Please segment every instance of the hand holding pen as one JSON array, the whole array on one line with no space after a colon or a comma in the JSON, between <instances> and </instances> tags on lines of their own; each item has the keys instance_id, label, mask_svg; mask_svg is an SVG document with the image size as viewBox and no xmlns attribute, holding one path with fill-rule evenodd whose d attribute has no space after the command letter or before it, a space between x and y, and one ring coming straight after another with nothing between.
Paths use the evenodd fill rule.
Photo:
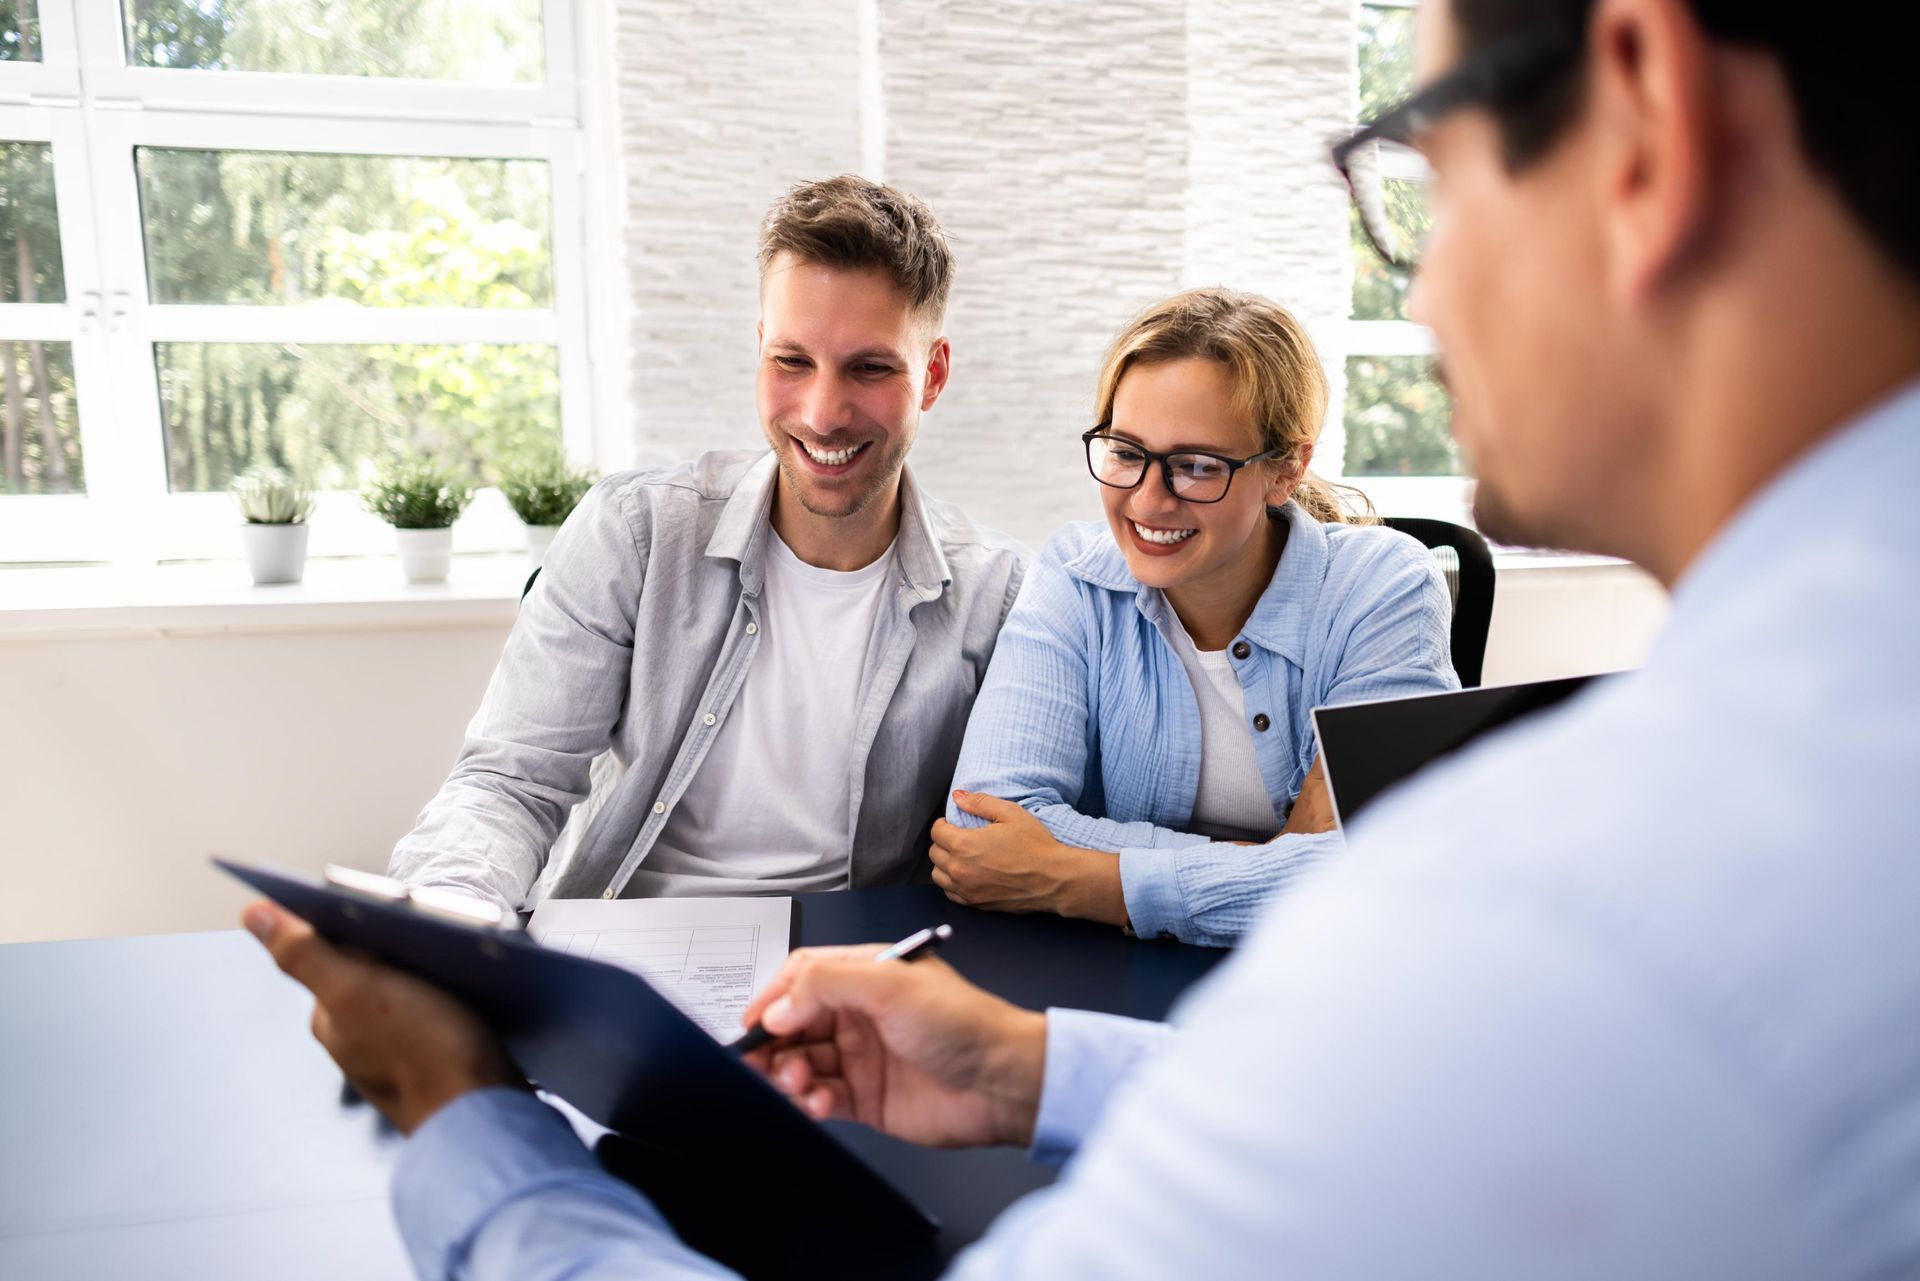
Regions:
<instances>
[{"instance_id":1,"label":"hand holding pen","mask_svg":"<svg viewBox=\"0 0 1920 1281\"><path fill-rule=\"evenodd\" d=\"M882 951L872 959L876 964L892 961L911 962L931 953L952 938L953 931L951 926L945 923L917 931ZM728 1046L739 1054L746 1054L768 1044L776 1038L762 1024L756 1020L748 1030Z\"/></svg>"},{"instance_id":2,"label":"hand holding pen","mask_svg":"<svg viewBox=\"0 0 1920 1281\"><path fill-rule=\"evenodd\" d=\"M944 1147L1031 1143L1045 1063L1047 1018L980 990L936 958L908 966L872 962L905 953L924 958L933 941L909 938L892 950L852 947L801 949L744 1013L771 1038L743 1056L804 1111L817 1119L852 1119L914 1143Z\"/></svg>"}]
</instances>

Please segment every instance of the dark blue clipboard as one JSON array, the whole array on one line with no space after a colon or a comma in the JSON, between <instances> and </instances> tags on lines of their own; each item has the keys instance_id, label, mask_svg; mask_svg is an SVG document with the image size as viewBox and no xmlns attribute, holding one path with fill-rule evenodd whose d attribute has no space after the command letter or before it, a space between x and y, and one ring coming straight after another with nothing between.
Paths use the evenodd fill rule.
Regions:
<instances>
[{"instance_id":1,"label":"dark blue clipboard","mask_svg":"<svg viewBox=\"0 0 1920 1281\"><path fill-rule=\"evenodd\" d=\"M357 949L447 990L493 1027L526 1077L619 1134L621 1159L602 1161L650 1195L688 1243L721 1254L707 1237L794 1242L824 1236L859 1240L884 1257L929 1249L939 1224L636 974L604 963L547 949L517 930L462 923L400 902L387 902L303 877L215 858L214 864L304 919L334 945ZM785 1269L747 1266L749 1274L770 1275ZM756 1190L771 1169L779 1186ZM692 1220L708 1214L719 1216L710 1228Z\"/></svg>"}]
</instances>

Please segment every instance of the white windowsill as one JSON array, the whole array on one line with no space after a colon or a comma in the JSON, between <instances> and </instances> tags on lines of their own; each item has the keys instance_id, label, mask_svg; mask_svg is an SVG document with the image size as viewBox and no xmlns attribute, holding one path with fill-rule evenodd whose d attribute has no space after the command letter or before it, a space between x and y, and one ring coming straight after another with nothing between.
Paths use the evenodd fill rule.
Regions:
<instances>
[{"instance_id":1,"label":"white windowsill","mask_svg":"<svg viewBox=\"0 0 1920 1281\"><path fill-rule=\"evenodd\" d=\"M456 556L446 583L408 584L395 557L309 559L302 583L255 587L240 560L179 563L132 569L104 566L0 569L0 638L43 639L56 635L155 633L174 634L440 627L511 623L531 567L525 553Z\"/></svg>"},{"instance_id":2,"label":"white windowsill","mask_svg":"<svg viewBox=\"0 0 1920 1281\"><path fill-rule=\"evenodd\" d=\"M95 566L0 569L0 639L46 639L57 635L258 633L296 631L510 625L531 566L524 553L455 556L447 583L408 584L394 557L309 559L303 583L255 587L240 560L190 562L135 569ZM1500 576L1541 571L1582 571L1626 568L1624 562L1606 557L1501 549L1494 554Z\"/></svg>"},{"instance_id":3,"label":"white windowsill","mask_svg":"<svg viewBox=\"0 0 1920 1281\"><path fill-rule=\"evenodd\" d=\"M1631 568L1629 562L1613 557L1581 553L1513 548L1494 545L1492 551L1497 574L1503 575L1514 571L1601 569Z\"/></svg>"}]
</instances>

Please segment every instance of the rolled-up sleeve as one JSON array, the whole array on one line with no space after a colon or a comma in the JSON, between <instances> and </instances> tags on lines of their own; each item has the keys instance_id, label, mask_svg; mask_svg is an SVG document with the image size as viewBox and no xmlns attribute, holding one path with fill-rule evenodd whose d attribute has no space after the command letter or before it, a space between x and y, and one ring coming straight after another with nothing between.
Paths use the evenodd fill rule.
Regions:
<instances>
[{"instance_id":1,"label":"rolled-up sleeve","mask_svg":"<svg viewBox=\"0 0 1920 1281\"><path fill-rule=\"evenodd\" d=\"M535 587L525 599L452 772L390 856L389 874L408 883L455 887L517 911L536 880L573 806L588 794L592 762L610 745L631 682L634 616L647 556L638 520L614 477L592 489L557 535Z\"/></svg>"},{"instance_id":2,"label":"rolled-up sleeve","mask_svg":"<svg viewBox=\"0 0 1920 1281\"><path fill-rule=\"evenodd\" d=\"M1263 845L1249 846L1227 843L1198 843L1175 848L1130 848L1119 851L1123 892L1131 928L1143 938L1168 937L1208 947L1232 947L1252 926L1267 900L1310 868L1339 852L1343 844L1337 832L1283 835Z\"/></svg>"}]
</instances>

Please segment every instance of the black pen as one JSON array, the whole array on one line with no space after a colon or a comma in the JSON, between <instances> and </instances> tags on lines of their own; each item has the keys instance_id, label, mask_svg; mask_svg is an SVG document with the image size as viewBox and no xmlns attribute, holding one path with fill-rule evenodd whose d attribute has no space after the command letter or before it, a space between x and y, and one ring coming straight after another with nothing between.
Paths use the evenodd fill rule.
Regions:
<instances>
[{"instance_id":1,"label":"black pen","mask_svg":"<svg viewBox=\"0 0 1920 1281\"><path fill-rule=\"evenodd\" d=\"M952 938L953 930L951 925L943 924L922 929L892 945L874 957L876 964L891 961L912 962L928 954ZM762 1024L757 1023L728 1046L736 1052L743 1054L761 1047L776 1039Z\"/></svg>"}]
</instances>

